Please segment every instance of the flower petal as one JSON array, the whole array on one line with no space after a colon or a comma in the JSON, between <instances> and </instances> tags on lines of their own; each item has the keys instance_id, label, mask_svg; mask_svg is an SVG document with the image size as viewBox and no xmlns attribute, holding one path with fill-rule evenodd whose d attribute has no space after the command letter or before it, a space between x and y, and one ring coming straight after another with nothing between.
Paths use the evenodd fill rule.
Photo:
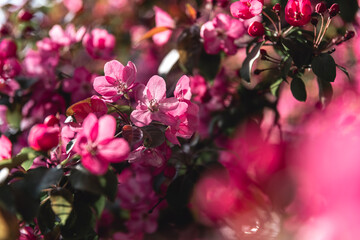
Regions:
<instances>
[{"instance_id":1,"label":"flower petal","mask_svg":"<svg viewBox=\"0 0 360 240\"><path fill-rule=\"evenodd\" d=\"M115 163L123 161L127 158L130 152L130 148L128 143L125 139L121 138L114 138L113 140L103 142L106 144L104 144L100 143L98 147L98 157L103 161L105 161L111 163Z\"/></svg>"},{"instance_id":2,"label":"flower petal","mask_svg":"<svg viewBox=\"0 0 360 240\"><path fill-rule=\"evenodd\" d=\"M81 160L83 165L87 170L93 174L98 175L102 175L106 173L108 168L109 164L108 162L103 162L99 160L96 156L92 156L91 154L85 154L87 155L83 155Z\"/></svg>"},{"instance_id":3,"label":"flower petal","mask_svg":"<svg viewBox=\"0 0 360 240\"><path fill-rule=\"evenodd\" d=\"M110 115L104 115L106 116L102 116L99 120L99 132L97 140L97 142L100 142L106 139L111 139L114 137L116 130L116 121L114 117Z\"/></svg>"},{"instance_id":4,"label":"flower petal","mask_svg":"<svg viewBox=\"0 0 360 240\"><path fill-rule=\"evenodd\" d=\"M158 101L163 99L166 98L166 85L165 80L161 77L157 75L153 75L149 80L146 86L148 90L147 91L148 99L154 99L158 100Z\"/></svg>"},{"instance_id":5,"label":"flower petal","mask_svg":"<svg viewBox=\"0 0 360 240\"><path fill-rule=\"evenodd\" d=\"M136 126L141 127L145 126L150 124L152 120L152 113L148 110L135 110L131 113L130 118L131 120Z\"/></svg>"}]
</instances>

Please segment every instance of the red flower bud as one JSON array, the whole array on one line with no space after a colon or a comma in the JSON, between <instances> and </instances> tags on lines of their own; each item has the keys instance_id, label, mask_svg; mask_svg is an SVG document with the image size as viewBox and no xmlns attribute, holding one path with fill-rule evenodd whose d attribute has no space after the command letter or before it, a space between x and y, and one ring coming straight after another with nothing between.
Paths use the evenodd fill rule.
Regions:
<instances>
[{"instance_id":1,"label":"red flower bud","mask_svg":"<svg viewBox=\"0 0 360 240\"><path fill-rule=\"evenodd\" d=\"M44 121L44 124L48 126L49 127L54 127L55 125L59 125L59 120L56 116L52 115L50 115L46 117Z\"/></svg>"},{"instance_id":2,"label":"red flower bud","mask_svg":"<svg viewBox=\"0 0 360 240\"><path fill-rule=\"evenodd\" d=\"M321 14L325 12L327 10L326 5L324 2L322 2L318 3L315 7L315 12L319 14Z\"/></svg>"},{"instance_id":3,"label":"red flower bud","mask_svg":"<svg viewBox=\"0 0 360 240\"><path fill-rule=\"evenodd\" d=\"M277 3L273 6L272 10L276 13L279 14L281 10L281 5L278 3Z\"/></svg>"},{"instance_id":4,"label":"red flower bud","mask_svg":"<svg viewBox=\"0 0 360 240\"><path fill-rule=\"evenodd\" d=\"M172 179L175 175L176 174L176 170L175 167L171 166L166 166L163 173L165 177Z\"/></svg>"},{"instance_id":5,"label":"red flower bud","mask_svg":"<svg viewBox=\"0 0 360 240\"><path fill-rule=\"evenodd\" d=\"M5 58L15 57L16 55L17 46L16 46L15 42L9 39L3 39L0 44L0 58L4 59Z\"/></svg>"},{"instance_id":6,"label":"red flower bud","mask_svg":"<svg viewBox=\"0 0 360 240\"><path fill-rule=\"evenodd\" d=\"M30 146L34 149L38 151L47 151L58 145L59 141L59 129L55 127L50 127L44 124L37 124L31 128L28 138L28 142Z\"/></svg>"},{"instance_id":7,"label":"red flower bud","mask_svg":"<svg viewBox=\"0 0 360 240\"><path fill-rule=\"evenodd\" d=\"M302 26L310 22L311 18L311 14L312 12L310 0L289 0L285 8L285 19L290 25L295 26Z\"/></svg>"},{"instance_id":8,"label":"red flower bud","mask_svg":"<svg viewBox=\"0 0 360 240\"><path fill-rule=\"evenodd\" d=\"M336 3L332 5L329 9L329 14L331 18L332 18L338 14L340 10L339 5Z\"/></svg>"},{"instance_id":9,"label":"red flower bud","mask_svg":"<svg viewBox=\"0 0 360 240\"><path fill-rule=\"evenodd\" d=\"M262 23L258 22L259 21L255 21L249 26L248 30L248 34L253 37L261 36L264 35L265 31L265 29Z\"/></svg>"},{"instance_id":10,"label":"red flower bud","mask_svg":"<svg viewBox=\"0 0 360 240\"><path fill-rule=\"evenodd\" d=\"M28 21L33 17L33 14L28 11L27 11L23 9L18 13L18 17L19 21L27 22Z\"/></svg>"}]
</instances>

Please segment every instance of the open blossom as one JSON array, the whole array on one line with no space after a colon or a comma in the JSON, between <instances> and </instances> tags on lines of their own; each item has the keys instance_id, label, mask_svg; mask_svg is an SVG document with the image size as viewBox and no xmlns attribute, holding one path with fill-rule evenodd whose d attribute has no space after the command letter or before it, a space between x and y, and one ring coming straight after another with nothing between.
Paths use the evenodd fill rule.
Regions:
<instances>
[{"instance_id":1,"label":"open blossom","mask_svg":"<svg viewBox=\"0 0 360 240\"><path fill-rule=\"evenodd\" d=\"M80 42L85 33L86 29L85 27L81 27L77 32L73 24L70 24L66 26L65 30L59 25L55 25L50 29L49 34L51 40L61 46L69 46L74 43L79 42Z\"/></svg>"},{"instance_id":2,"label":"open blossom","mask_svg":"<svg viewBox=\"0 0 360 240\"><path fill-rule=\"evenodd\" d=\"M146 86L140 84L137 90L138 93L136 109L132 112L130 117L132 122L137 126L140 127L151 124L150 123L154 120L161 122L167 125L172 125L177 122L175 118L167 114L168 111L173 110L177 108L179 104L178 100L174 97L166 98L166 84L163 78L156 75L151 77Z\"/></svg>"},{"instance_id":3,"label":"open blossom","mask_svg":"<svg viewBox=\"0 0 360 240\"><path fill-rule=\"evenodd\" d=\"M63 0L63 3L66 8L71 12L76 13L80 11L83 7L83 0Z\"/></svg>"},{"instance_id":4,"label":"open blossom","mask_svg":"<svg viewBox=\"0 0 360 240\"><path fill-rule=\"evenodd\" d=\"M263 6L264 2L263 0L241 0L231 4L230 9L232 16L243 19L249 19L260 14L262 11Z\"/></svg>"},{"instance_id":5,"label":"open blossom","mask_svg":"<svg viewBox=\"0 0 360 240\"><path fill-rule=\"evenodd\" d=\"M310 0L289 0L285 8L285 19L290 25L295 26L302 26L308 23L311 19L311 14L312 12Z\"/></svg>"},{"instance_id":6,"label":"open blossom","mask_svg":"<svg viewBox=\"0 0 360 240\"><path fill-rule=\"evenodd\" d=\"M180 137L184 138L189 139L197 129L198 125L199 113L199 107L195 104L190 101L192 96L190 85L190 79L185 75L181 77L176 85L174 92L174 96L179 100L179 107L174 111L169 111L168 114L174 116L177 120L177 124L170 126L165 133L168 140L174 144L180 144L176 137Z\"/></svg>"},{"instance_id":7,"label":"open blossom","mask_svg":"<svg viewBox=\"0 0 360 240\"><path fill-rule=\"evenodd\" d=\"M115 163L123 161L126 159L130 151L129 143L122 138L114 138L116 130L116 122L115 118L109 115L102 116L98 119L95 114L90 113L85 119L83 123L83 129L78 134L76 138L76 142L74 149L82 158L81 160L84 167L94 174L99 175L105 174L110 163Z\"/></svg>"},{"instance_id":8,"label":"open blossom","mask_svg":"<svg viewBox=\"0 0 360 240\"><path fill-rule=\"evenodd\" d=\"M237 51L237 47L233 41L239 38L244 34L245 30L243 23L237 20L232 18L228 15L220 13L211 21L206 22L201 29L201 36L204 40L204 44L205 50L208 54L216 54L222 50L229 55L234 55Z\"/></svg>"},{"instance_id":9,"label":"open blossom","mask_svg":"<svg viewBox=\"0 0 360 240\"><path fill-rule=\"evenodd\" d=\"M108 59L113 55L113 51L115 46L115 37L104 29L102 29L96 28L91 31L91 33L86 33L84 37L82 42L85 48L91 57L95 58L96 59Z\"/></svg>"},{"instance_id":10,"label":"open blossom","mask_svg":"<svg viewBox=\"0 0 360 240\"><path fill-rule=\"evenodd\" d=\"M137 70L135 65L130 61L124 67L119 61L113 60L106 63L104 69L105 76L100 76L95 78L93 86L95 90L105 98L107 99L111 99L112 101L116 101L124 95L131 89L135 86L134 83L136 79L136 74Z\"/></svg>"},{"instance_id":11,"label":"open blossom","mask_svg":"<svg viewBox=\"0 0 360 240\"><path fill-rule=\"evenodd\" d=\"M155 6L154 8L155 14L155 21L156 27L167 27L170 29L159 33L155 34L152 38L155 44L159 46L166 44L169 40L171 36L172 32L172 30L175 26L174 20L171 17L171 16L160 8Z\"/></svg>"}]
</instances>

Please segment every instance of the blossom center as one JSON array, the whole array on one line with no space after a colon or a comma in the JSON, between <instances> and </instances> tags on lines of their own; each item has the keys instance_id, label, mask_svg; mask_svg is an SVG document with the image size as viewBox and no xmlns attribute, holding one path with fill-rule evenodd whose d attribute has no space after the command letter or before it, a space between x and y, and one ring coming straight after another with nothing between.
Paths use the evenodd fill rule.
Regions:
<instances>
[{"instance_id":1,"label":"blossom center","mask_svg":"<svg viewBox=\"0 0 360 240\"><path fill-rule=\"evenodd\" d=\"M117 80L117 87L116 85L117 94L122 95L124 95L125 91L126 91L127 87L126 83L123 82L119 80Z\"/></svg>"},{"instance_id":2,"label":"blossom center","mask_svg":"<svg viewBox=\"0 0 360 240\"><path fill-rule=\"evenodd\" d=\"M159 104L156 99L152 99L150 102L149 106L148 107L151 112L155 112L159 110Z\"/></svg>"}]
</instances>

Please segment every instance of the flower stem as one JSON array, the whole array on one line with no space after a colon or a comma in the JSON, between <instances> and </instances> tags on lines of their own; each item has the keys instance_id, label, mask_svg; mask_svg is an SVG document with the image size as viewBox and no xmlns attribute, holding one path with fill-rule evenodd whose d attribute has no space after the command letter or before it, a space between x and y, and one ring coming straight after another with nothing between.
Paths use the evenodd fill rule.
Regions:
<instances>
[{"instance_id":1,"label":"flower stem","mask_svg":"<svg viewBox=\"0 0 360 240\"><path fill-rule=\"evenodd\" d=\"M294 27L294 26L290 26L283 34L284 38Z\"/></svg>"},{"instance_id":2,"label":"flower stem","mask_svg":"<svg viewBox=\"0 0 360 240\"><path fill-rule=\"evenodd\" d=\"M330 24L331 20L331 19L332 18L328 17L325 28L324 29L322 33L320 31L319 33L319 37L315 47L318 47L320 44Z\"/></svg>"},{"instance_id":3,"label":"flower stem","mask_svg":"<svg viewBox=\"0 0 360 240\"><path fill-rule=\"evenodd\" d=\"M267 12L263 11L262 14L270 20L270 21L273 25L275 29L277 34L279 34L279 30L276 25L272 18L267 14L265 13Z\"/></svg>"}]
</instances>

